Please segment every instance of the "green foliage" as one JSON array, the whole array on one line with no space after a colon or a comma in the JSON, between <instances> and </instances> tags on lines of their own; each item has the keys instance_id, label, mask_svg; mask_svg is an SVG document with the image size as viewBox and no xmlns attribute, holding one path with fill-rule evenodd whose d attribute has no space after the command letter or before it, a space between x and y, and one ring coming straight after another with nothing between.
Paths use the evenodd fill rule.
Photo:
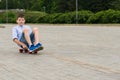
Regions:
<instances>
[{"instance_id":1,"label":"green foliage","mask_svg":"<svg viewBox=\"0 0 120 80\"><path fill-rule=\"evenodd\" d=\"M39 15L37 19L37 23L48 23L48 19L50 19L46 17L50 15L46 13L43 13Z\"/></svg>"},{"instance_id":2,"label":"green foliage","mask_svg":"<svg viewBox=\"0 0 120 80\"><path fill-rule=\"evenodd\" d=\"M86 23L90 16L92 16L94 14L90 11L79 11L78 14L78 23Z\"/></svg>"},{"instance_id":3,"label":"green foliage","mask_svg":"<svg viewBox=\"0 0 120 80\"><path fill-rule=\"evenodd\" d=\"M120 11L112 10L107 10L106 12L105 10L105 15L103 17L103 23L120 23Z\"/></svg>"},{"instance_id":4,"label":"green foliage","mask_svg":"<svg viewBox=\"0 0 120 80\"><path fill-rule=\"evenodd\" d=\"M39 11L44 12L45 10L45 12L50 14L57 13L62 13L71 12L76 10L76 0L7 0L8 2L8 9L22 9L34 11ZM112 9L116 10L120 10L120 0L77 0L78 2L78 10L89 10L93 12L96 12L104 10ZM6 0L1 0L0 4L0 8L1 10L6 9Z\"/></svg>"},{"instance_id":5,"label":"green foliage","mask_svg":"<svg viewBox=\"0 0 120 80\"><path fill-rule=\"evenodd\" d=\"M89 18L87 22L90 23L102 23L102 18L104 14L104 11L101 11L93 15Z\"/></svg>"},{"instance_id":6,"label":"green foliage","mask_svg":"<svg viewBox=\"0 0 120 80\"><path fill-rule=\"evenodd\" d=\"M59 23L59 21L58 17L62 15L62 13L54 13L56 14L51 14L48 16L49 20L48 19L49 23Z\"/></svg>"},{"instance_id":7,"label":"green foliage","mask_svg":"<svg viewBox=\"0 0 120 80\"><path fill-rule=\"evenodd\" d=\"M57 21L55 22L60 23L65 23L69 24L73 23L71 24L76 23L76 12L70 12L68 13L64 13L60 15L56 18ZM93 13L89 11L79 11L78 14L78 21L77 19L78 23L86 23L88 19L92 14L93 16Z\"/></svg>"},{"instance_id":8,"label":"green foliage","mask_svg":"<svg viewBox=\"0 0 120 80\"><path fill-rule=\"evenodd\" d=\"M56 20L58 20L55 22L60 23L65 23L69 24L74 22L75 21L75 17L74 13L70 12L71 13L65 13L63 14L62 12L62 14L58 16Z\"/></svg>"},{"instance_id":9,"label":"green foliage","mask_svg":"<svg viewBox=\"0 0 120 80\"><path fill-rule=\"evenodd\" d=\"M4 13L0 13L0 23L5 23L6 21L6 17Z\"/></svg>"},{"instance_id":10,"label":"green foliage","mask_svg":"<svg viewBox=\"0 0 120 80\"><path fill-rule=\"evenodd\" d=\"M102 11L95 13L90 12L92 11L79 11L78 13L78 17L76 21L76 12L74 11L75 12L61 13L47 14L47 13L35 11L26 11L25 14L26 23L43 23L62 24L62 23L65 24L75 24L77 20L78 24L89 23L120 23L120 11L116 10L112 10L110 9L108 10ZM8 16L8 22L11 23L16 23L16 20L17 12L10 12L12 11L8 12L6 15L6 12L0 13L0 23L6 23L6 19L7 19L6 17Z\"/></svg>"},{"instance_id":11,"label":"green foliage","mask_svg":"<svg viewBox=\"0 0 120 80\"><path fill-rule=\"evenodd\" d=\"M0 13L0 23L6 23L7 18L8 16L8 22L11 23L15 23L16 21L16 12L7 12L9 13L3 12L5 13Z\"/></svg>"},{"instance_id":12,"label":"green foliage","mask_svg":"<svg viewBox=\"0 0 120 80\"><path fill-rule=\"evenodd\" d=\"M14 12L8 12L8 22L11 23L16 23L16 14L18 13ZM6 15L7 15L7 14L6 13Z\"/></svg>"},{"instance_id":13,"label":"green foliage","mask_svg":"<svg viewBox=\"0 0 120 80\"><path fill-rule=\"evenodd\" d=\"M26 12L25 15L26 23L38 23L42 22L43 17L47 14L46 13L40 12L34 12L30 11L32 12Z\"/></svg>"},{"instance_id":14,"label":"green foliage","mask_svg":"<svg viewBox=\"0 0 120 80\"><path fill-rule=\"evenodd\" d=\"M87 22L90 23L120 23L120 11L113 10L109 9L110 10L102 11L98 12L90 17Z\"/></svg>"}]
</instances>

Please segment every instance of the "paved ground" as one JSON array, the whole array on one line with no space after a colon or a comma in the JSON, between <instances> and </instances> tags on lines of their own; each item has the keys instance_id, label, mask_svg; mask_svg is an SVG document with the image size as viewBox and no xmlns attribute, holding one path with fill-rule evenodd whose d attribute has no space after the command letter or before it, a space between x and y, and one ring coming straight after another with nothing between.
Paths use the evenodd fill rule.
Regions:
<instances>
[{"instance_id":1,"label":"paved ground","mask_svg":"<svg viewBox=\"0 0 120 80\"><path fill-rule=\"evenodd\" d=\"M18 53L18 46L14 43L12 42L11 35L11 28L16 25L8 24L2 24L1 25L6 27L4 28L0 28L0 76L0 80L120 80L120 27L116 27L112 26L109 27L101 25L96 27L91 25L89 26L83 25L79 25L75 26L75 25L71 26L65 25L64 26L60 25L61 26L55 25L33 25L29 24L32 26L40 28L39 29L41 40L45 48L44 50L40 52L36 55L28 54L22 54Z\"/></svg>"}]
</instances>

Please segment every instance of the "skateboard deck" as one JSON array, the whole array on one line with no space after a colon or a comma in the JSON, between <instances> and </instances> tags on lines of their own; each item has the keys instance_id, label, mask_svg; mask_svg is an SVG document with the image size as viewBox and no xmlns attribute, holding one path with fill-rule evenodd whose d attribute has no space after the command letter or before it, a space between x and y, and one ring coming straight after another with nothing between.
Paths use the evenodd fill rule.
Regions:
<instances>
[{"instance_id":1,"label":"skateboard deck","mask_svg":"<svg viewBox=\"0 0 120 80\"><path fill-rule=\"evenodd\" d=\"M43 50L43 47L39 47L39 48L34 50L34 51L31 52L27 49L22 49L24 48L18 50L20 51L18 52L22 53L26 53L33 54L37 54L39 52L37 51Z\"/></svg>"}]
</instances>

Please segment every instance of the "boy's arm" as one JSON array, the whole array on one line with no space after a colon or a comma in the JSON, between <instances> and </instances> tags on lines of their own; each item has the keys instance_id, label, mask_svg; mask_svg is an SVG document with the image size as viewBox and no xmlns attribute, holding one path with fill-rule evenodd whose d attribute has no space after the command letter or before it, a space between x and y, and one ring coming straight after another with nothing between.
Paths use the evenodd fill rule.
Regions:
<instances>
[{"instance_id":1,"label":"boy's arm","mask_svg":"<svg viewBox=\"0 0 120 80\"><path fill-rule=\"evenodd\" d=\"M17 44L21 46L25 49L28 49L28 47L23 43L18 40L19 39L14 38L13 41Z\"/></svg>"},{"instance_id":2,"label":"boy's arm","mask_svg":"<svg viewBox=\"0 0 120 80\"><path fill-rule=\"evenodd\" d=\"M17 31L18 32L15 26L12 30L12 38L15 43L21 46L26 49L27 49L27 46L23 43L18 40L18 38L17 33L18 35Z\"/></svg>"}]
</instances>

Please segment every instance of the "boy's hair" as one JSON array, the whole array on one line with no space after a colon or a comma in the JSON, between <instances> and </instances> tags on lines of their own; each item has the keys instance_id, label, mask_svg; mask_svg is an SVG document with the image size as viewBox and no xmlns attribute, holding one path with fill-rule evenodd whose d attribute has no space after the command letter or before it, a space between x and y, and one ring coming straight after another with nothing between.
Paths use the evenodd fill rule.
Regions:
<instances>
[{"instance_id":1,"label":"boy's hair","mask_svg":"<svg viewBox=\"0 0 120 80\"><path fill-rule=\"evenodd\" d=\"M24 14L22 13L18 13L17 20L19 17L24 18Z\"/></svg>"}]
</instances>

